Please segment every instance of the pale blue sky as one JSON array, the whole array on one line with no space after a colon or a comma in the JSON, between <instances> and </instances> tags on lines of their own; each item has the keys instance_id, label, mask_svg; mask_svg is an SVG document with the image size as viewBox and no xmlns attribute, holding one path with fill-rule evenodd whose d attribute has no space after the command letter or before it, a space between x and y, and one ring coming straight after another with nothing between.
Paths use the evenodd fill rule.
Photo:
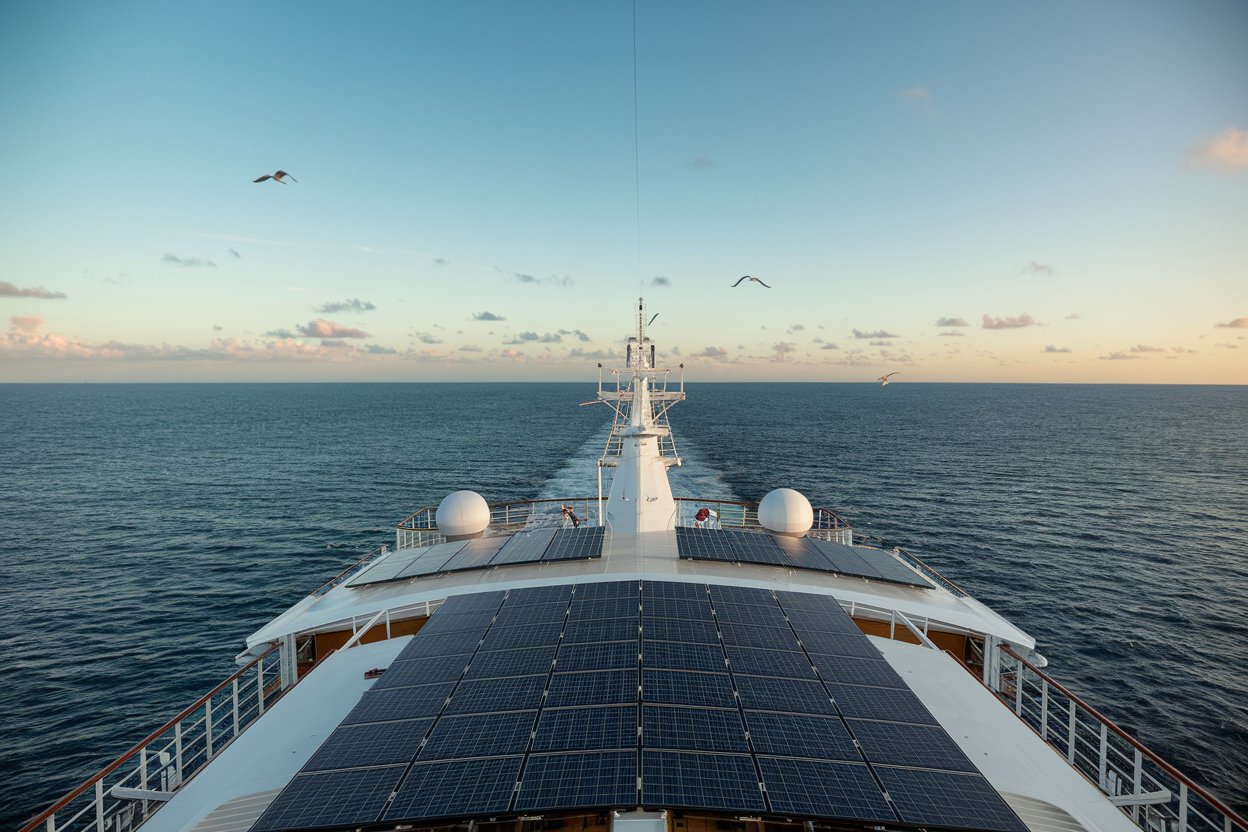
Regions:
<instances>
[{"instance_id":1,"label":"pale blue sky","mask_svg":"<svg viewBox=\"0 0 1248 832\"><path fill-rule=\"evenodd\" d=\"M640 287L659 317L654 337L697 378L851 380L899 369L908 380L1248 381L1248 3L1234 2L996 4L637 2L637 171L634 179L632 3L6 3L0 13L0 332L0 380L183 380L588 378L599 353L617 351ZM281 167L298 183L250 182ZM748 272L774 286L727 287ZM370 336L322 340L323 331ZM487 310L505 321L472 321Z\"/></svg>"}]
</instances>

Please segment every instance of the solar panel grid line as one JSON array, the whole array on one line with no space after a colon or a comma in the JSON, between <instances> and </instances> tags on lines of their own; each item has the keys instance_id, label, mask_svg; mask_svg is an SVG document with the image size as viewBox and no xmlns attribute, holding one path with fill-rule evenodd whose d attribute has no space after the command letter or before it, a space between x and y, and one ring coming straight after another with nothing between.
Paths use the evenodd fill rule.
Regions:
<instances>
[{"instance_id":1,"label":"solar panel grid line","mask_svg":"<svg viewBox=\"0 0 1248 832\"><path fill-rule=\"evenodd\" d=\"M792 629L786 624L781 627L770 627L722 622L720 628L724 643L737 646L763 648L775 650L800 651L802 647Z\"/></svg>"},{"instance_id":2,"label":"solar panel grid line","mask_svg":"<svg viewBox=\"0 0 1248 832\"><path fill-rule=\"evenodd\" d=\"M507 592L507 603L513 607L518 607L537 604L544 605L552 604L556 606L560 603L566 605L573 595L574 586L566 584L550 584L544 585L514 588Z\"/></svg>"},{"instance_id":3,"label":"solar panel grid line","mask_svg":"<svg viewBox=\"0 0 1248 832\"><path fill-rule=\"evenodd\" d=\"M820 681L813 679L809 681L786 678L764 677L734 673L733 678L743 708L764 711L774 711L798 714L820 714L836 716L838 712L830 696Z\"/></svg>"},{"instance_id":4,"label":"solar panel grid line","mask_svg":"<svg viewBox=\"0 0 1248 832\"><path fill-rule=\"evenodd\" d=\"M397 575L409 566L412 562L426 551L427 547L416 550L395 550L347 582L349 586L358 586L383 582L397 579Z\"/></svg>"},{"instance_id":5,"label":"solar panel grid line","mask_svg":"<svg viewBox=\"0 0 1248 832\"><path fill-rule=\"evenodd\" d=\"M655 599L643 599L642 608L642 616L650 618L663 618L695 620L713 622L711 607L708 599L653 598Z\"/></svg>"},{"instance_id":6,"label":"solar panel grid line","mask_svg":"<svg viewBox=\"0 0 1248 832\"><path fill-rule=\"evenodd\" d=\"M518 780L522 755L500 757L420 763L413 765L382 815L374 820L398 821L495 814L508 811Z\"/></svg>"},{"instance_id":7,"label":"solar panel grid line","mask_svg":"<svg viewBox=\"0 0 1248 832\"><path fill-rule=\"evenodd\" d=\"M643 748L695 751L748 753L750 749L746 737L746 732L737 708L717 709L683 706L647 704L642 705L641 743Z\"/></svg>"},{"instance_id":8,"label":"solar panel grid line","mask_svg":"<svg viewBox=\"0 0 1248 832\"><path fill-rule=\"evenodd\" d=\"M556 528L524 530L512 535L489 562L490 566L540 561L555 535Z\"/></svg>"},{"instance_id":9,"label":"solar panel grid line","mask_svg":"<svg viewBox=\"0 0 1248 832\"><path fill-rule=\"evenodd\" d=\"M637 598L605 598L583 599L575 595L568 614L570 621L579 621L636 616L640 608Z\"/></svg>"},{"instance_id":10,"label":"solar panel grid line","mask_svg":"<svg viewBox=\"0 0 1248 832\"><path fill-rule=\"evenodd\" d=\"M637 751L633 748L589 753L551 754L531 754L527 761L514 807L518 811L538 811L550 809L603 808L629 807L637 805Z\"/></svg>"},{"instance_id":11,"label":"solar panel grid line","mask_svg":"<svg viewBox=\"0 0 1248 832\"><path fill-rule=\"evenodd\" d=\"M992 832L1028 832L1028 828L983 775L876 765L873 769L888 793L900 819L909 824L953 827L972 830L986 830Z\"/></svg>"},{"instance_id":12,"label":"solar panel grid line","mask_svg":"<svg viewBox=\"0 0 1248 832\"><path fill-rule=\"evenodd\" d=\"M891 804L865 764L822 760L805 760L757 755L768 800L774 812L809 817L826 817L895 823L898 819Z\"/></svg>"},{"instance_id":13,"label":"solar panel grid line","mask_svg":"<svg viewBox=\"0 0 1248 832\"><path fill-rule=\"evenodd\" d=\"M492 628L482 643L482 650L495 650L551 646L559 642L564 623L562 619L534 624L517 624Z\"/></svg>"},{"instance_id":14,"label":"solar panel grid line","mask_svg":"<svg viewBox=\"0 0 1248 832\"><path fill-rule=\"evenodd\" d=\"M796 538L783 535L772 535L774 541L785 553L794 568L818 571L833 571L831 563L808 537Z\"/></svg>"},{"instance_id":15,"label":"solar panel grid line","mask_svg":"<svg viewBox=\"0 0 1248 832\"><path fill-rule=\"evenodd\" d=\"M439 657L475 651L486 631L485 626L476 629L446 633L431 633L421 637L419 633L400 653L398 658L405 659Z\"/></svg>"},{"instance_id":16,"label":"solar panel grid line","mask_svg":"<svg viewBox=\"0 0 1248 832\"><path fill-rule=\"evenodd\" d=\"M779 565L790 565L792 561L771 535L758 533L739 531L724 531L730 546L737 556L738 561L747 563Z\"/></svg>"},{"instance_id":17,"label":"solar panel grid line","mask_svg":"<svg viewBox=\"0 0 1248 832\"><path fill-rule=\"evenodd\" d=\"M774 601L770 604L764 605L724 603L716 607L716 618L719 624L738 624L773 627L788 627L784 613Z\"/></svg>"},{"instance_id":18,"label":"solar panel grid line","mask_svg":"<svg viewBox=\"0 0 1248 832\"><path fill-rule=\"evenodd\" d=\"M568 707L574 705L594 706L636 703L638 695L638 674L635 668L614 670L556 673L552 675L548 694L545 704L546 708Z\"/></svg>"},{"instance_id":19,"label":"solar panel grid line","mask_svg":"<svg viewBox=\"0 0 1248 832\"><path fill-rule=\"evenodd\" d=\"M809 658L823 681L883 688L910 689L886 660L881 657L877 659L814 654Z\"/></svg>"},{"instance_id":20,"label":"solar panel grid line","mask_svg":"<svg viewBox=\"0 0 1248 832\"><path fill-rule=\"evenodd\" d=\"M736 706L737 701L731 677L728 673L709 673L672 670L642 670L642 702L654 704L688 705L710 707L731 708Z\"/></svg>"},{"instance_id":21,"label":"solar panel grid line","mask_svg":"<svg viewBox=\"0 0 1248 832\"><path fill-rule=\"evenodd\" d=\"M865 658L874 658L882 656L879 651L861 632L857 634L844 634L821 632L811 632L801 635L802 646L811 654Z\"/></svg>"},{"instance_id":22,"label":"solar panel grid line","mask_svg":"<svg viewBox=\"0 0 1248 832\"><path fill-rule=\"evenodd\" d=\"M475 611L489 608L497 614L505 597L505 591L498 590L449 596L437 610L446 613Z\"/></svg>"},{"instance_id":23,"label":"solar panel grid line","mask_svg":"<svg viewBox=\"0 0 1248 832\"><path fill-rule=\"evenodd\" d=\"M657 750L643 750L641 756L642 804L650 808L682 809L686 808L752 812L767 811L757 772L750 755L698 753Z\"/></svg>"},{"instance_id":24,"label":"solar panel grid line","mask_svg":"<svg viewBox=\"0 0 1248 832\"><path fill-rule=\"evenodd\" d=\"M469 540L465 546L442 566L445 571L463 571L487 567L492 559L506 542L509 536L496 536Z\"/></svg>"},{"instance_id":25,"label":"solar panel grid line","mask_svg":"<svg viewBox=\"0 0 1248 832\"><path fill-rule=\"evenodd\" d=\"M303 767L301 771L312 772L400 764L405 764L415 755L434 720L430 717L387 722L381 722L339 727L334 730Z\"/></svg>"},{"instance_id":26,"label":"solar panel grid line","mask_svg":"<svg viewBox=\"0 0 1248 832\"><path fill-rule=\"evenodd\" d=\"M449 633L483 629L493 621L494 614L487 612L459 613L440 614L435 612L418 631L430 635L437 633Z\"/></svg>"},{"instance_id":27,"label":"solar panel grid line","mask_svg":"<svg viewBox=\"0 0 1248 832\"><path fill-rule=\"evenodd\" d=\"M374 821L380 815L393 788L405 770L405 764L386 767L297 774L266 809L250 828L256 832L277 832L281 830L311 829L325 826L356 825L361 817Z\"/></svg>"},{"instance_id":28,"label":"solar panel grid line","mask_svg":"<svg viewBox=\"0 0 1248 832\"><path fill-rule=\"evenodd\" d=\"M681 558L715 560L733 562L738 561L738 556L723 531L717 530L676 527L676 536L678 553Z\"/></svg>"},{"instance_id":29,"label":"solar panel grid line","mask_svg":"<svg viewBox=\"0 0 1248 832\"><path fill-rule=\"evenodd\" d=\"M806 653L798 651L785 651L725 644L725 651L733 674L744 674L810 680L817 678L815 669Z\"/></svg>"},{"instance_id":30,"label":"solar panel grid line","mask_svg":"<svg viewBox=\"0 0 1248 832\"><path fill-rule=\"evenodd\" d=\"M719 632L713 619L702 620L679 618L668 618L644 616L641 620L641 632L644 639L660 641L678 641L688 643L717 644L720 639Z\"/></svg>"},{"instance_id":31,"label":"solar panel grid line","mask_svg":"<svg viewBox=\"0 0 1248 832\"><path fill-rule=\"evenodd\" d=\"M397 578L402 579L424 576L438 573L450 559L467 545L467 541L459 541L434 545L421 556L415 559L404 569L398 573Z\"/></svg>"},{"instance_id":32,"label":"solar panel grid line","mask_svg":"<svg viewBox=\"0 0 1248 832\"><path fill-rule=\"evenodd\" d=\"M565 606L557 602L553 604L517 604L504 607L497 615L496 620L501 626L522 626L534 624L543 624L560 623L567 617L568 612Z\"/></svg>"},{"instance_id":33,"label":"solar panel grid line","mask_svg":"<svg viewBox=\"0 0 1248 832\"><path fill-rule=\"evenodd\" d=\"M605 527L591 527L582 529L559 529L542 556L543 561L596 558L601 556L605 535Z\"/></svg>"},{"instance_id":34,"label":"solar panel grid line","mask_svg":"<svg viewBox=\"0 0 1248 832\"><path fill-rule=\"evenodd\" d=\"M642 668L655 669L689 670L708 672L722 672L728 667L720 645L696 644L643 640L641 650Z\"/></svg>"},{"instance_id":35,"label":"solar panel grid line","mask_svg":"<svg viewBox=\"0 0 1248 832\"><path fill-rule=\"evenodd\" d=\"M366 691L359 701L340 724L349 725L400 720L435 716L442 708L455 686L454 682L404 687L375 691Z\"/></svg>"},{"instance_id":36,"label":"solar panel grid line","mask_svg":"<svg viewBox=\"0 0 1248 832\"><path fill-rule=\"evenodd\" d=\"M637 580L629 580L625 581L600 581L574 584L574 600L599 600L611 598L630 597L636 599L640 593L641 582Z\"/></svg>"},{"instance_id":37,"label":"solar panel grid line","mask_svg":"<svg viewBox=\"0 0 1248 832\"><path fill-rule=\"evenodd\" d=\"M556 672L566 672L586 670L604 670L633 668L637 667L637 653L638 649L636 640L626 641L574 644L561 646L555 667Z\"/></svg>"},{"instance_id":38,"label":"solar panel grid line","mask_svg":"<svg viewBox=\"0 0 1248 832\"><path fill-rule=\"evenodd\" d=\"M903 722L919 725L935 725L939 724L919 698L910 690L853 685L825 681L825 687L831 695L839 710L845 717Z\"/></svg>"},{"instance_id":39,"label":"solar panel grid line","mask_svg":"<svg viewBox=\"0 0 1248 832\"><path fill-rule=\"evenodd\" d=\"M602 707L543 708L531 749L534 752L563 752L612 749L636 745L638 720L636 703Z\"/></svg>"},{"instance_id":40,"label":"solar panel grid line","mask_svg":"<svg viewBox=\"0 0 1248 832\"><path fill-rule=\"evenodd\" d=\"M771 608L778 604L772 590L754 587L715 584L710 586L709 591L710 599L717 607L721 604L731 604L735 606L759 606Z\"/></svg>"},{"instance_id":41,"label":"solar panel grid line","mask_svg":"<svg viewBox=\"0 0 1248 832\"><path fill-rule=\"evenodd\" d=\"M380 678L373 685L369 690L376 691L400 687L408 687L457 680L463 673L472 655L471 652L433 658L419 658L392 662Z\"/></svg>"},{"instance_id":42,"label":"solar panel grid line","mask_svg":"<svg viewBox=\"0 0 1248 832\"><path fill-rule=\"evenodd\" d=\"M766 712L746 709L744 714L752 750L757 754L790 757L863 762L863 758L852 736L840 718L835 715L820 715Z\"/></svg>"},{"instance_id":43,"label":"solar panel grid line","mask_svg":"<svg viewBox=\"0 0 1248 832\"><path fill-rule=\"evenodd\" d=\"M846 723L868 762L949 771L978 772L977 768L942 727L895 722L871 721L848 717Z\"/></svg>"},{"instance_id":44,"label":"solar panel grid line","mask_svg":"<svg viewBox=\"0 0 1248 832\"><path fill-rule=\"evenodd\" d=\"M615 618L581 619L569 622L565 630L563 641L568 644L628 640L637 636L641 626L640 618L635 615Z\"/></svg>"},{"instance_id":45,"label":"solar panel grid line","mask_svg":"<svg viewBox=\"0 0 1248 832\"><path fill-rule=\"evenodd\" d=\"M788 610L787 617L789 622L800 637L813 633L827 633L853 635L862 633L861 629L848 614L840 616L804 609Z\"/></svg>"},{"instance_id":46,"label":"solar panel grid line","mask_svg":"<svg viewBox=\"0 0 1248 832\"><path fill-rule=\"evenodd\" d=\"M643 604L661 600L705 601L709 599L708 587L704 582L692 581L643 581L641 588L641 596Z\"/></svg>"},{"instance_id":47,"label":"solar panel grid line","mask_svg":"<svg viewBox=\"0 0 1248 832\"><path fill-rule=\"evenodd\" d=\"M480 714L464 716L445 716L440 718L415 757L418 762L438 760L504 756L526 752L537 718L537 709L527 711Z\"/></svg>"}]
</instances>

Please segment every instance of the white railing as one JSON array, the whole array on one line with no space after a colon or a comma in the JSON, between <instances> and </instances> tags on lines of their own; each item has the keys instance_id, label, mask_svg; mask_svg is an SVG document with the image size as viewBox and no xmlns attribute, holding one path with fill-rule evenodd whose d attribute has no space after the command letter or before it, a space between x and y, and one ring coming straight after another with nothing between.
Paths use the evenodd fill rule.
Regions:
<instances>
[{"instance_id":1,"label":"white railing","mask_svg":"<svg viewBox=\"0 0 1248 832\"><path fill-rule=\"evenodd\" d=\"M998 661L988 670L989 686L1018 716L1102 792L1144 832L1248 832L1248 822L1223 803L1008 646L999 645L996 652Z\"/></svg>"},{"instance_id":2,"label":"white railing","mask_svg":"<svg viewBox=\"0 0 1248 832\"><path fill-rule=\"evenodd\" d=\"M98 832L125 832L138 827L266 711L294 682L283 687L282 663L295 661L286 644L276 642L264 653L258 656L153 733L21 828L21 832L76 832L83 829Z\"/></svg>"}]
</instances>

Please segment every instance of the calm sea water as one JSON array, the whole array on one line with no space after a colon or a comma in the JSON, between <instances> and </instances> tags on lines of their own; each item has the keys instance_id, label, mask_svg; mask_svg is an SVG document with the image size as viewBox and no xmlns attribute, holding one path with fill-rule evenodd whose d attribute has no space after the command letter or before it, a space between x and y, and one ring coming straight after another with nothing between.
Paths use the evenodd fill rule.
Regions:
<instances>
[{"instance_id":1,"label":"calm sea water","mask_svg":"<svg viewBox=\"0 0 1248 832\"><path fill-rule=\"evenodd\" d=\"M591 384L469 384L461 385L0 385L0 807L0 827L12 827L61 795L231 672L244 637L374 546L392 540L392 524L457 488L474 488L491 500L590 492L608 412L575 406L593 393ZM672 412L677 441L687 463L673 478L675 492L756 499L772 487L790 486L845 514L861 529L912 549L1035 637L1056 676L1192 776L1242 808L1248 798L1248 389L1227 387L737 384L689 386L690 401Z\"/></svg>"}]
</instances>

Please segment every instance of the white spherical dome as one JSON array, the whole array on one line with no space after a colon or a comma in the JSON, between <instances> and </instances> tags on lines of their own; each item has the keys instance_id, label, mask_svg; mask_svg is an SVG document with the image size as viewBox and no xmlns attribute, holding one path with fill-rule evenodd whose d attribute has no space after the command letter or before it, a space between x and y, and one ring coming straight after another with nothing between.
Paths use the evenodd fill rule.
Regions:
<instances>
[{"instance_id":1,"label":"white spherical dome","mask_svg":"<svg viewBox=\"0 0 1248 832\"><path fill-rule=\"evenodd\" d=\"M808 499L798 491L788 488L778 488L766 494L760 502L757 513L759 523L766 529L775 533L798 536L804 535L813 526L814 516L812 507Z\"/></svg>"},{"instance_id":2,"label":"white spherical dome","mask_svg":"<svg viewBox=\"0 0 1248 832\"><path fill-rule=\"evenodd\" d=\"M460 490L450 494L441 501L436 513L436 523L439 531L450 539L480 535L489 524L490 516L489 507L484 498L476 492L468 490Z\"/></svg>"}]
</instances>

